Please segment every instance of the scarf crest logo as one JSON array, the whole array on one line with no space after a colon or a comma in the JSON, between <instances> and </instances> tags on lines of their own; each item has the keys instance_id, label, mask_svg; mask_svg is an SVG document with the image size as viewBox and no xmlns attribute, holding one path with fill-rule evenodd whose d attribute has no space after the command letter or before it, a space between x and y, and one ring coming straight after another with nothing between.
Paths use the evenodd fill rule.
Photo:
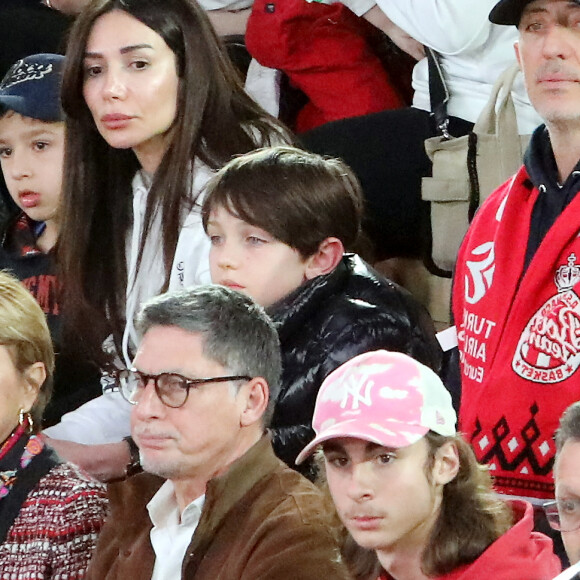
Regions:
<instances>
[{"instance_id":1,"label":"scarf crest logo","mask_svg":"<svg viewBox=\"0 0 580 580\"><path fill-rule=\"evenodd\" d=\"M574 289L580 282L580 266L576 264L576 256L573 252L567 259L567 264L558 267L554 279L558 292L544 303L532 317L520 337L512 363L513 370L521 377L532 382L554 384L565 380L575 373L580 365L580 298Z\"/></svg>"}]
</instances>

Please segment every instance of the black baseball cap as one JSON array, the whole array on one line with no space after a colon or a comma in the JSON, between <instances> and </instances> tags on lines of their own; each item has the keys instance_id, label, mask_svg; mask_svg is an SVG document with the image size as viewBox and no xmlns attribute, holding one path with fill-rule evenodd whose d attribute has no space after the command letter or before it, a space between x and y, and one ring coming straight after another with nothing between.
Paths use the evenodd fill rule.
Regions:
<instances>
[{"instance_id":1,"label":"black baseball cap","mask_svg":"<svg viewBox=\"0 0 580 580\"><path fill-rule=\"evenodd\" d=\"M60 92L64 62L64 56L55 54L36 54L17 61L10 69L0 83L0 115L10 109L24 116L48 122L64 121L64 114L61 107Z\"/></svg>"},{"instance_id":2,"label":"black baseball cap","mask_svg":"<svg viewBox=\"0 0 580 580\"><path fill-rule=\"evenodd\" d=\"M518 26L525 7L534 0L500 0L490 12L489 19L492 23L503 25L513 25ZM580 0L570 0L579 4Z\"/></svg>"}]
</instances>

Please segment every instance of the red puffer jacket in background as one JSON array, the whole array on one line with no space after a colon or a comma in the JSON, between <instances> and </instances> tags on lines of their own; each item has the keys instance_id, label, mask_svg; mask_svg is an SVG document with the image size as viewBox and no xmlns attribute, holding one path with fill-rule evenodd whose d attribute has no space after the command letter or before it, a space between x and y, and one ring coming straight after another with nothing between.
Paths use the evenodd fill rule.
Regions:
<instances>
[{"instance_id":1,"label":"red puffer jacket in background","mask_svg":"<svg viewBox=\"0 0 580 580\"><path fill-rule=\"evenodd\" d=\"M263 66L281 70L289 77L291 84L305 93L310 101L299 111L294 129L298 132L303 132L330 121L372 113L404 106L403 100L391 83L387 72L371 49L365 37L366 21L362 21L343 4L325 5L316 2L310 3L303 0L255 0L247 27L245 40L248 51Z\"/></svg>"}]
</instances>

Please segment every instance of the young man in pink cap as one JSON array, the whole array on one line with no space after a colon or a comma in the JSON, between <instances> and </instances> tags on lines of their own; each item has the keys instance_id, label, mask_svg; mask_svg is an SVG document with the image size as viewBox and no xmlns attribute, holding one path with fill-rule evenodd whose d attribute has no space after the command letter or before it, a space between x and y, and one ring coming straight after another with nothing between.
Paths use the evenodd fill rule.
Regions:
<instances>
[{"instance_id":1,"label":"young man in pink cap","mask_svg":"<svg viewBox=\"0 0 580 580\"><path fill-rule=\"evenodd\" d=\"M313 421L316 437L297 458L299 463L321 446L328 485L339 516L354 540L374 561L366 561L361 552L351 552L351 565L356 578L399 580L423 580L429 578L452 580L522 580L552 579L560 570L559 559L553 554L551 539L533 531L532 507L523 501L514 501L509 505L493 494L488 468L478 465L472 450L455 428L456 418L449 393L433 371L404 354L384 351L375 351L356 356L329 375L319 390Z\"/></svg>"}]
</instances>

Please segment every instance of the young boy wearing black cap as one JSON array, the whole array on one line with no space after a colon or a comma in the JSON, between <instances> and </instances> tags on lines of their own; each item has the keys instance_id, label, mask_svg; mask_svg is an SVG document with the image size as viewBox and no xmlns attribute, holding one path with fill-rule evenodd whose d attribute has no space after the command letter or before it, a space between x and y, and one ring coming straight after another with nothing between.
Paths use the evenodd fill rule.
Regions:
<instances>
[{"instance_id":1,"label":"young boy wearing black cap","mask_svg":"<svg viewBox=\"0 0 580 580\"><path fill-rule=\"evenodd\" d=\"M22 281L34 296L46 314L57 353L61 350L59 344L61 314L54 256L54 249L60 228L59 211L63 167L65 132L64 116L60 103L60 87L64 57L56 54L36 54L15 62L0 84L0 164L9 194L18 210L17 214L4 231L0 247L0 268L9 270ZM88 378L93 372L73 357L65 357L59 354L57 358L57 370L53 400L45 413L45 426L55 423L63 413L75 408L98 393L96 381ZM92 388L83 388L88 384L92 384Z\"/></svg>"}]
</instances>

